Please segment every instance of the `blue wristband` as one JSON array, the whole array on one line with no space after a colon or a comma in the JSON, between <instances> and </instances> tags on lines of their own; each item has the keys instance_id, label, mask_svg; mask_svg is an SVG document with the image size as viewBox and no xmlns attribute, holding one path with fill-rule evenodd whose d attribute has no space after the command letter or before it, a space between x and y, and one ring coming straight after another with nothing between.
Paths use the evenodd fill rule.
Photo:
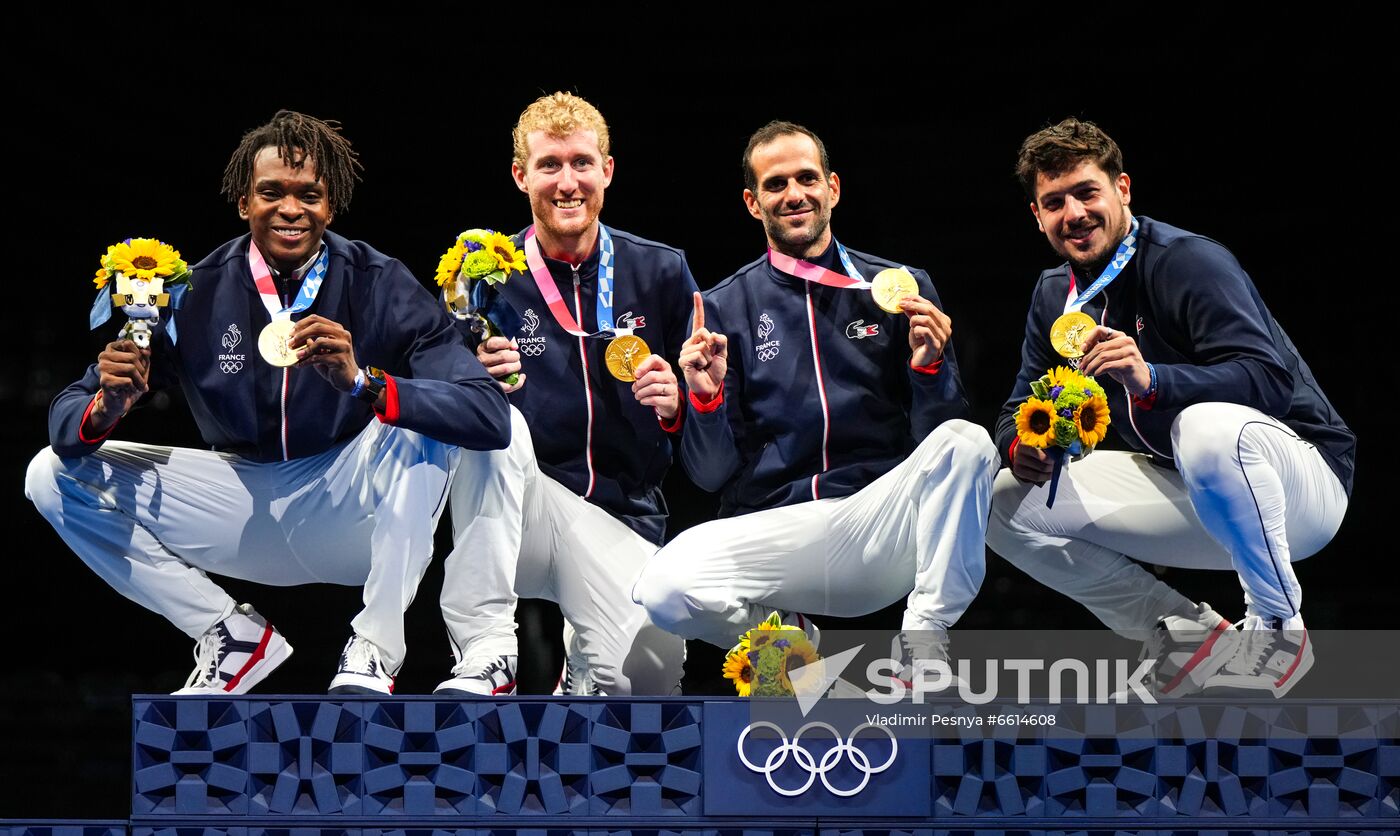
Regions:
<instances>
[{"instance_id":1,"label":"blue wristband","mask_svg":"<svg viewBox=\"0 0 1400 836\"><path fill-rule=\"evenodd\" d=\"M365 385L366 377L364 369L358 370L352 390L348 394L352 397L358 397L363 390ZM1154 376L1154 388L1155 386L1155 374Z\"/></svg>"},{"instance_id":2,"label":"blue wristband","mask_svg":"<svg viewBox=\"0 0 1400 836\"><path fill-rule=\"evenodd\" d=\"M1146 363L1147 367L1149 371L1150 379L1148 391L1144 394L1143 398L1148 398L1152 397L1156 394L1158 386L1158 379L1155 365L1151 363Z\"/></svg>"}]
</instances>

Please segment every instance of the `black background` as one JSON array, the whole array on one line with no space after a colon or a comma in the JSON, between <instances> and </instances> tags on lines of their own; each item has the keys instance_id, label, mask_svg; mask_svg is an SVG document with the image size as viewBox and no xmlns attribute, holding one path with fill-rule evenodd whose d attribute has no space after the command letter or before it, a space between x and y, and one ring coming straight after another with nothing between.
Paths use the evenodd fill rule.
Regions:
<instances>
[{"instance_id":1,"label":"black background","mask_svg":"<svg viewBox=\"0 0 1400 836\"><path fill-rule=\"evenodd\" d=\"M1011 173L1018 144L1030 132L1070 114L1097 120L1123 147L1137 211L1220 240L1238 256L1362 443L1354 495L1344 527L1326 550L1297 566L1311 628L1397 627L1382 498L1394 375L1389 372L1394 160L1382 155L1395 79L1388 60L1358 43L1366 21L1303 33L1292 20L1240 27L1209 17L1177 32L1089 31L1068 21L959 27L900 20L897 34L853 31L839 20L720 21L656 14L625 22L599 9L408 21L250 6L242 12L208 20L106 12L79 21L33 13L17 21L7 62L5 310L8 316L0 486L11 527L0 620L7 642L0 674L0 816L121 817L129 811L129 694L174 690L190 670L190 641L159 618L118 597L76 559L22 496L24 466L46 442L45 410L55 391L79 376L118 324L87 332L92 274L106 245L135 234L174 243L191 262L247 228L218 193L222 170L240 135L285 107L340 121L366 166L352 206L331 228L400 258L427 284L439 255L463 227L521 228L529 208L509 177L510 130L521 109L540 94L568 88L595 103L610 122L616 170L603 219L610 225L683 248L703 289L763 252L762 230L742 208L739 158L749 132L773 117L803 122L824 137L844 190L832 227L847 245L928 269L954 322L954 340L977 421L989 426L1016 373L1026 304L1037 273L1055 262ZM326 688L360 591L323 585L276 591L233 582L234 597L257 603L299 650L260 691L317 694ZM959 627L1086 628L1097 625L1079 606L1044 590L990 554L986 585ZM451 664L435 605L442 569L435 563L407 617L411 652L398 684L401 693L428 693ZM119 437L198 447L201 442L178 395L128 416ZM1241 593L1233 573L1165 572L1184 593L1238 617ZM715 504L675 470L667 484L674 532L710 517ZM723 693L718 651L692 644L687 691ZM538 650L537 681L558 671ZM862 623L894 624L895 610Z\"/></svg>"}]
</instances>

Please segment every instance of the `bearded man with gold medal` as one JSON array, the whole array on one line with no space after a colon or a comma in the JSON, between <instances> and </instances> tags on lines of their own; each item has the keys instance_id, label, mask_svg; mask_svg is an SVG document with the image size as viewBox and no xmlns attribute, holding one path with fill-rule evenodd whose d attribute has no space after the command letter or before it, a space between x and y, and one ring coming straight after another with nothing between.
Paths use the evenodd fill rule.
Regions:
<instances>
[{"instance_id":1,"label":"bearded man with gold medal","mask_svg":"<svg viewBox=\"0 0 1400 836\"><path fill-rule=\"evenodd\" d=\"M686 530L649 562L634 591L658 625L727 648L772 611L815 635L809 615L855 616L872 612L905 597L904 635L911 658L947 658L946 632L975 597L984 574L983 541L997 454L986 431L962 418L968 412L950 339L952 328L926 272L845 248L833 235L829 220L842 188L817 135L798 124L775 121L753 134L744 155L745 201L750 214L764 225L769 252L696 300L695 328L679 359L689 390L682 460L693 480L706 490L721 491L721 519Z\"/></svg>"},{"instance_id":2,"label":"bearded man with gold medal","mask_svg":"<svg viewBox=\"0 0 1400 836\"><path fill-rule=\"evenodd\" d=\"M336 124L284 110L245 136L225 169L224 191L250 229L194 265L192 284L177 312L178 334L164 325L146 349L127 339L111 342L85 376L58 395L50 410L51 447L33 459L25 491L74 551L119 593L162 615L198 641L196 668L179 694L244 694L291 655L291 645L253 607L235 602L206 572L280 586L330 582L364 587L364 605L332 679L332 693L389 694L405 653L403 613L432 554L433 534L458 448L499 449L509 442L508 404L493 379L461 344L446 314L400 262L325 229L348 206L360 163ZM194 450L105 440L125 414L150 391L180 385L209 449Z\"/></svg>"},{"instance_id":3,"label":"bearded man with gold medal","mask_svg":"<svg viewBox=\"0 0 1400 836\"><path fill-rule=\"evenodd\" d=\"M679 684L684 644L654 626L629 595L634 576L664 538L666 507L660 488L683 417L680 384L665 357L675 357L689 332L690 297L696 285L680 250L604 226L598 219L614 169L607 124L594 105L572 94L556 93L530 104L514 128L513 178L529 200L534 224L516 239L527 263L496 290L517 316L501 335L481 339L464 325L464 336L512 400L513 438L509 451L464 455L451 495L455 547L447 561L441 605L457 663L438 693L513 694L518 656L515 617L517 596L554 600L565 616L568 659L556 692L578 694L670 694Z\"/></svg>"},{"instance_id":4,"label":"bearded man with gold medal","mask_svg":"<svg viewBox=\"0 0 1400 836\"><path fill-rule=\"evenodd\" d=\"M1022 145L1017 171L1041 231L1067 263L1042 273L1034 292L1022 349L1022 368L997 425L997 443L1009 467L997 479L987 540L992 549L1038 580L1080 602L1114 631L1144 640L1144 657L1154 659L1151 684L1160 697L1228 693L1282 696L1309 670L1314 654L1301 617L1301 589L1290 564L1322 549L1340 526L1350 494L1355 440L1239 263L1220 243L1130 212L1131 186L1118 145L1095 125L1072 118L1032 135ZM1053 509L1045 504L1053 463L1043 450L1019 441L1015 416L1037 377L1068 362L1096 378L1106 391L1119 437L1135 452L1097 451L1065 468ZM1159 565L1236 571L1245 590L1244 618L1234 626L1207 604L1190 601L1129 558Z\"/></svg>"}]
</instances>

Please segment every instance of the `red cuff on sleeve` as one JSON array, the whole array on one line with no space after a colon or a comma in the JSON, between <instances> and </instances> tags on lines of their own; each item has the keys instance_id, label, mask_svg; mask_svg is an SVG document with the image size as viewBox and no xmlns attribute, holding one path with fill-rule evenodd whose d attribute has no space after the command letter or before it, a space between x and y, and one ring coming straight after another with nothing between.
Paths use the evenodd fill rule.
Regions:
<instances>
[{"instance_id":1,"label":"red cuff on sleeve","mask_svg":"<svg viewBox=\"0 0 1400 836\"><path fill-rule=\"evenodd\" d=\"M1013 460L1017 449L1019 445L1019 436L1013 438L1009 448L1009 460Z\"/></svg>"},{"instance_id":2,"label":"red cuff on sleeve","mask_svg":"<svg viewBox=\"0 0 1400 836\"><path fill-rule=\"evenodd\" d=\"M1131 396L1131 401L1133 405L1145 411L1150 411L1153 407L1158 393L1154 392L1151 396L1143 398L1135 395Z\"/></svg>"},{"instance_id":3,"label":"red cuff on sleeve","mask_svg":"<svg viewBox=\"0 0 1400 836\"><path fill-rule=\"evenodd\" d=\"M915 372L928 375L935 375L939 372L944 358L940 358L925 366L913 366L911 357L909 368Z\"/></svg>"},{"instance_id":4,"label":"red cuff on sleeve","mask_svg":"<svg viewBox=\"0 0 1400 836\"><path fill-rule=\"evenodd\" d=\"M669 422L658 414L657 416L661 429L666 432L673 434L679 432L684 420L685 408L680 408L677 412L676 416Z\"/></svg>"},{"instance_id":5,"label":"red cuff on sleeve","mask_svg":"<svg viewBox=\"0 0 1400 836\"><path fill-rule=\"evenodd\" d=\"M400 407L395 379L386 372L385 377L385 406L381 413L376 406L376 412L381 422L392 425L396 424L400 417Z\"/></svg>"},{"instance_id":6,"label":"red cuff on sleeve","mask_svg":"<svg viewBox=\"0 0 1400 836\"><path fill-rule=\"evenodd\" d=\"M102 395L100 390L90 402L84 412L78 428L78 438L83 443L93 445L97 444L105 440L115 428L117 421L105 432L95 438L89 438L85 436L83 429L88 423L90 413Z\"/></svg>"},{"instance_id":7,"label":"red cuff on sleeve","mask_svg":"<svg viewBox=\"0 0 1400 836\"><path fill-rule=\"evenodd\" d=\"M724 398L724 384L722 383L712 399L707 402L699 400L694 391L691 391L688 396L692 406L698 413L707 414L716 411L723 402Z\"/></svg>"}]
</instances>

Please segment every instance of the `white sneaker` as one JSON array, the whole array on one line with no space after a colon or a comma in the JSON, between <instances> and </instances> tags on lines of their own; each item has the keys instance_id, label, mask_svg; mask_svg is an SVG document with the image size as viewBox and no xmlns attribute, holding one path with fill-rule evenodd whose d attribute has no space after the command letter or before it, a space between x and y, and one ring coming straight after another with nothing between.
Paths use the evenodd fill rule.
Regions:
<instances>
[{"instance_id":1,"label":"white sneaker","mask_svg":"<svg viewBox=\"0 0 1400 836\"><path fill-rule=\"evenodd\" d=\"M552 694L556 696L601 696L601 690L590 674L586 658L581 655L568 654L560 677Z\"/></svg>"},{"instance_id":2,"label":"white sneaker","mask_svg":"<svg viewBox=\"0 0 1400 836\"><path fill-rule=\"evenodd\" d=\"M1250 614L1240 625L1236 652L1217 673L1205 683L1212 696L1231 693L1247 696L1268 694L1276 698L1284 696L1310 669L1314 662L1313 648L1300 615L1287 619L1266 619Z\"/></svg>"},{"instance_id":3,"label":"white sneaker","mask_svg":"<svg viewBox=\"0 0 1400 836\"><path fill-rule=\"evenodd\" d=\"M968 688L967 683L953 670L948 632L943 628L932 627L925 629L902 629L891 641L891 657L900 661L900 673L893 677L907 689L914 689L916 676L922 676L919 690L924 693L941 693ZM942 662L948 671L947 676L940 676L936 662Z\"/></svg>"},{"instance_id":4,"label":"white sneaker","mask_svg":"<svg viewBox=\"0 0 1400 836\"><path fill-rule=\"evenodd\" d=\"M517 655L499 655L495 656L474 656L460 661L452 670L453 677L439 684L435 689L434 694L492 696L508 696L516 694Z\"/></svg>"},{"instance_id":5,"label":"white sneaker","mask_svg":"<svg viewBox=\"0 0 1400 836\"><path fill-rule=\"evenodd\" d=\"M1161 618L1144 644L1139 660L1155 659L1152 671L1143 679L1144 688L1157 697L1176 698L1200 692L1206 684L1235 654L1239 641L1238 633L1231 630L1231 624L1204 602L1197 605L1195 613L1166 615Z\"/></svg>"},{"instance_id":6,"label":"white sneaker","mask_svg":"<svg viewBox=\"0 0 1400 836\"><path fill-rule=\"evenodd\" d=\"M394 677L387 670L377 646L357 634L353 634L342 652L337 673L331 683L328 693L335 695L389 695L393 693Z\"/></svg>"},{"instance_id":7,"label":"white sneaker","mask_svg":"<svg viewBox=\"0 0 1400 836\"><path fill-rule=\"evenodd\" d=\"M270 623L247 604L241 604L230 616L214 626L199 639L195 649L196 666L183 688L172 693L176 695L221 695L244 694L261 681L292 654L293 648Z\"/></svg>"}]
</instances>

